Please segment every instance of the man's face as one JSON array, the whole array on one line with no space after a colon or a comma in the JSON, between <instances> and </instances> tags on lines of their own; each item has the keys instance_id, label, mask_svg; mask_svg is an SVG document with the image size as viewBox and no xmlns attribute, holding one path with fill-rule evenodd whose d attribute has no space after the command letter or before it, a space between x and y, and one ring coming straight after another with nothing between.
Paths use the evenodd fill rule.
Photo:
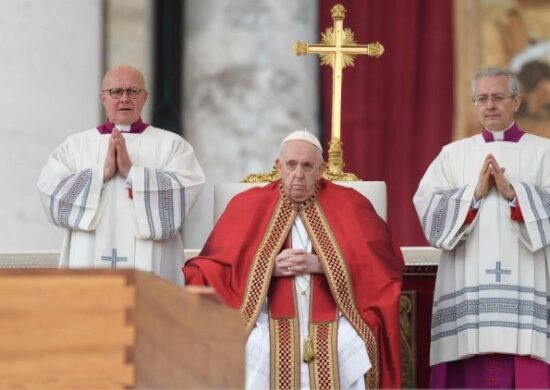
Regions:
<instances>
[{"instance_id":1,"label":"man's face","mask_svg":"<svg viewBox=\"0 0 550 390\"><path fill-rule=\"evenodd\" d=\"M140 118L142 109L146 101L148 96L147 92L144 88L143 76L135 69L130 67L119 67L111 70L104 76L101 98L107 117L112 123L122 125L129 125L136 121ZM131 98L126 90L119 98L113 98L107 90L115 88L119 88L124 90L129 89L140 90L136 98Z\"/></svg>"},{"instance_id":2,"label":"man's face","mask_svg":"<svg viewBox=\"0 0 550 390\"><path fill-rule=\"evenodd\" d=\"M476 115L481 124L487 129L493 131L500 131L505 129L510 126L514 119L514 115L519 107L520 101L519 97L511 97L508 80L505 76L498 76L494 77L483 77L476 81L476 93L474 99L479 99L475 106Z\"/></svg>"},{"instance_id":3,"label":"man's face","mask_svg":"<svg viewBox=\"0 0 550 390\"><path fill-rule=\"evenodd\" d=\"M309 198L315 191L318 182L322 176L325 166L318 149L308 142L299 140L285 142L281 151L280 158L276 160L276 166L280 173L282 178L283 189L293 202L302 202Z\"/></svg>"}]
</instances>

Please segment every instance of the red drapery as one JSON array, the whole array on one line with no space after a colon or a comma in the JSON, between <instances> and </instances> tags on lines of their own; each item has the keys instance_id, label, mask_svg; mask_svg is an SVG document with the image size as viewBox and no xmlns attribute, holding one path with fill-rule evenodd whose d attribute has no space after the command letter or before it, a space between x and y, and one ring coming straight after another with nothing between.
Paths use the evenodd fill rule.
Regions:
<instances>
[{"instance_id":1,"label":"red drapery","mask_svg":"<svg viewBox=\"0 0 550 390\"><path fill-rule=\"evenodd\" d=\"M345 171L355 173L363 180L384 180L388 185L388 222L400 245L426 245L412 202L412 197L425 170L443 145L451 141L453 113L453 61L452 0L320 0L319 6L320 27L322 31L333 25L330 9L339 2L348 10L343 27L351 28L358 43L382 42L386 52L378 59L362 56L356 58L355 67L344 69L342 104L342 139L344 151ZM330 67L322 67L322 100L325 140L324 145L329 144L331 123L332 71Z\"/></svg>"}]
</instances>

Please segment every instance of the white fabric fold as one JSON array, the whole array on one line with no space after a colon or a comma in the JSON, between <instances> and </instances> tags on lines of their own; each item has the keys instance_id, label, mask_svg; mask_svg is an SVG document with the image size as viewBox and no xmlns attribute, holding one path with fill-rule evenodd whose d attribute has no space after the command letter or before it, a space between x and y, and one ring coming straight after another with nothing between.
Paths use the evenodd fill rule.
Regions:
<instances>
[{"instance_id":1,"label":"white fabric fold","mask_svg":"<svg viewBox=\"0 0 550 390\"><path fill-rule=\"evenodd\" d=\"M338 325L338 357L341 389L365 389L364 376L371 366L365 343L346 318L340 314ZM270 369L270 355L269 322L267 311L267 304L264 305L258 319L248 338L246 348L246 389L269 389ZM297 302L299 324L300 328L300 340L301 356L303 356L303 346L309 332L310 300L310 274L295 277L295 294ZM298 215L291 231L292 243L292 248L305 250L311 253L312 245L305 227L300 217ZM310 385L309 376L309 365L301 360L300 371L301 389L309 389Z\"/></svg>"},{"instance_id":2,"label":"white fabric fold","mask_svg":"<svg viewBox=\"0 0 550 390\"><path fill-rule=\"evenodd\" d=\"M179 284L184 284L181 269L184 259L183 245L180 230L185 217L193 204L204 181L204 174L194 155L192 146L175 134L149 126L142 134L123 133L132 164L131 176L128 180L117 174L107 182L103 184L103 168L108 149L109 135L102 135L95 129L73 135L52 152L40 175L37 184L45 214L53 223L67 230L59 265L65 267L93 268L110 267L133 268L152 272ZM128 181L132 188L132 198L128 190Z\"/></svg>"},{"instance_id":3,"label":"white fabric fold","mask_svg":"<svg viewBox=\"0 0 550 390\"><path fill-rule=\"evenodd\" d=\"M550 362L550 337L548 291L550 280L548 271L550 232L550 141L525 133L519 142L487 142L479 135L447 145L427 170L414 197L414 203L425 234L432 245L443 249L436 282L432 318L431 365L484 353L506 353L528 355ZM488 153L493 154L516 191L516 197L526 223L520 223L511 219L510 202L502 197L494 187L480 202L476 218L470 225L464 225L465 215L472 204L473 194L484 159Z\"/></svg>"}]
</instances>

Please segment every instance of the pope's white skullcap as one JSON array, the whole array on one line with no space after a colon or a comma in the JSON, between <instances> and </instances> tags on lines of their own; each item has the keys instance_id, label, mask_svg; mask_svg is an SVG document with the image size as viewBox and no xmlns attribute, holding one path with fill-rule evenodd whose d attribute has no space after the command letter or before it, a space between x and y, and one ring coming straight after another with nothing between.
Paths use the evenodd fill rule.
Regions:
<instances>
[{"instance_id":1,"label":"pope's white skullcap","mask_svg":"<svg viewBox=\"0 0 550 390\"><path fill-rule=\"evenodd\" d=\"M300 140L305 141L311 144L317 148L322 152L323 150L321 144L316 136L306 130L299 130L293 132L286 137L281 143L281 147L282 147L284 143L289 142L287 141Z\"/></svg>"}]
</instances>

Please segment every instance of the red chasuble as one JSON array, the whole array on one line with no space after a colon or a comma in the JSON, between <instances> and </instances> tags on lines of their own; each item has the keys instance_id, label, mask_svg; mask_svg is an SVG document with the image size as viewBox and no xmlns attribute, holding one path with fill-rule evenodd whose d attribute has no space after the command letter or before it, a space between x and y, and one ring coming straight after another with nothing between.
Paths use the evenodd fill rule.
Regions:
<instances>
[{"instance_id":1,"label":"red chasuble","mask_svg":"<svg viewBox=\"0 0 550 390\"><path fill-rule=\"evenodd\" d=\"M387 225L375 212L370 202L355 190L321 180L316 195L304 203L297 205L289 201L283 193L279 181L242 192L231 200L212 232L199 256L188 261L183 269L187 285L211 285L229 306L239 309L245 316L248 331L252 330L265 298L269 294L270 316L280 321L297 316L292 300L279 297L292 297L292 277L272 278L275 257L284 247L296 216L300 215L325 272L325 275L314 275L312 321L320 324L334 319L337 308L350 322L365 342L372 365L366 378L369 387L399 388L401 384L401 364L399 314L399 301L404 263L399 247L393 242ZM271 382L281 386L286 387L282 382ZM296 382L287 383L291 388Z\"/></svg>"}]
</instances>

